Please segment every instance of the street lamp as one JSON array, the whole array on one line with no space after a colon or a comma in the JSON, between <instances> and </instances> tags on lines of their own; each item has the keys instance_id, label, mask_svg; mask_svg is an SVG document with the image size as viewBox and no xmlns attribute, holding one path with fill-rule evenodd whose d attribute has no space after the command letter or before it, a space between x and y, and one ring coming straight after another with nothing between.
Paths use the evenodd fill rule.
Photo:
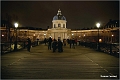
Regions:
<instances>
[{"instance_id":1,"label":"street lamp","mask_svg":"<svg viewBox=\"0 0 120 80\"><path fill-rule=\"evenodd\" d=\"M17 31L18 23L16 23L14 24L16 33L15 43L13 44L15 44L14 49L16 52L17 48Z\"/></svg>"},{"instance_id":2,"label":"street lamp","mask_svg":"<svg viewBox=\"0 0 120 80\"><path fill-rule=\"evenodd\" d=\"M98 37L97 48L98 52L100 50L99 41L99 31L100 23L97 23L96 25L98 29Z\"/></svg>"},{"instance_id":3,"label":"street lamp","mask_svg":"<svg viewBox=\"0 0 120 80\"><path fill-rule=\"evenodd\" d=\"M44 32L44 38L46 38L46 34Z\"/></svg>"},{"instance_id":4,"label":"street lamp","mask_svg":"<svg viewBox=\"0 0 120 80\"><path fill-rule=\"evenodd\" d=\"M111 44L113 41L113 37L114 35L112 33L111 37L112 35L111 40Z\"/></svg>"}]
</instances>

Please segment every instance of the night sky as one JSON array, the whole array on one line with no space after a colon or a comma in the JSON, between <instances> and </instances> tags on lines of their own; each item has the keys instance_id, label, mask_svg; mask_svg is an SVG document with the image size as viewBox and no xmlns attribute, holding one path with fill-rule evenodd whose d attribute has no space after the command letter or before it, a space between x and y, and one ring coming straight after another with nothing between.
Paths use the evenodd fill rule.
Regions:
<instances>
[{"instance_id":1,"label":"night sky","mask_svg":"<svg viewBox=\"0 0 120 80\"><path fill-rule=\"evenodd\" d=\"M57 12L60 7L62 14L66 17L67 23L67 28L72 29L77 29L88 28L95 27L96 22L100 22L102 24L100 25L105 25L109 20L110 19L115 20L119 20L119 2L115 1L2 1L1 4L1 16L4 18L6 14L6 13L10 15L14 15L18 16L18 20L20 25L20 27L30 26L31 27L37 27L41 28L46 29L48 25L49 26L52 27L52 21L54 16L57 15Z\"/></svg>"}]
</instances>

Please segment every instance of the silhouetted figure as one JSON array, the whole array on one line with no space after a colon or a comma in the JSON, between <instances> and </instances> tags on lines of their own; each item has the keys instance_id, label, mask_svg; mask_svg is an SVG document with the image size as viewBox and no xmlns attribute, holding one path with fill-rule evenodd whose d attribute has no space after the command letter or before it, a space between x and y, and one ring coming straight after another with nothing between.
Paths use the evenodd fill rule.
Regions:
<instances>
[{"instance_id":1,"label":"silhouetted figure","mask_svg":"<svg viewBox=\"0 0 120 80\"><path fill-rule=\"evenodd\" d=\"M68 39L67 39L67 40L68 45L70 40Z\"/></svg>"},{"instance_id":2,"label":"silhouetted figure","mask_svg":"<svg viewBox=\"0 0 120 80\"><path fill-rule=\"evenodd\" d=\"M69 40L70 48L71 48L72 43L72 39Z\"/></svg>"},{"instance_id":3,"label":"silhouetted figure","mask_svg":"<svg viewBox=\"0 0 120 80\"><path fill-rule=\"evenodd\" d=\"M31 44L31 41L29 37L27 40L27 49L30 53Z\"/></svg>"},{"instance_id":4,"label":"silhouetted figure","mask_svg":"<svg viewBox=\"0 0 120 80\"><path fill-rule=\"evenodd\" d=\"M55 38L52 44L53 52L55 52L57 48L57 40Z\"/></svg>"},{"instance_id":5,"label":"silhouetted figure","mask_svg":"<svg viewBox=\"0 0 120 80\"><path fill-rule=\"evenodd\" d=\"M59 38L58 41L58 52L63 52L63 44Z\"/></svg>"},{"instance_id":6,"label":"silhouetted figure","mask_svg":"<svg viewBox=\"0 0 120 80\"><path fill-rule=\"evenodd\" d=\"M37 45L39 45L39 39L37 39Z\"/></svg>"},{"instance_id":7,"label":"silhouetted figure","mask_svg":"<svg viewBox=\"0 0 120 80\"><path fill-rule=\"evenodd\" d=\"M74 46L75 42L75 39L73 37L72 42L72 48L76 49L75 48L75 44Z\"/></svg>"},{"instance_id":8,"label":"silhouetted figure","mask_svg":"<svg viewBox=\"0 0 120 80\"><path fill-rule=\"evenodd\" d=\"M63 38L63 42L64 46L66 46L66 42L67 43L65 38L64 40Z\"/></svg>"},{"instance_id":9,"label":"silhouetted figure","mask_svg":"<svg viewBox=\"0 0 120 80\"><path fill-rule=\"evenodd\" d=\"M75 39L75 43L77 47L77 39Z\"/></svg>"},{"instance_id":10,"label":"silhouetted figure","mask_svg":"<svg viewBox=\"0 0 120 80\"><path fill-rule=\"evenodd\" d=\"M47 42L47 41L46 37L44 40L45 46Z\"/></svg>"},{"instance_id":11,"label":"silhouetted figure","mask_svg":"<svg viewBox=\"0 0 120 80\"><path fill-rule=\"evenodd\" d=\"M49 37L48 42L48 50L51 50L52 43L52 39L53 38Z\"/></svg>"}]
</instances>

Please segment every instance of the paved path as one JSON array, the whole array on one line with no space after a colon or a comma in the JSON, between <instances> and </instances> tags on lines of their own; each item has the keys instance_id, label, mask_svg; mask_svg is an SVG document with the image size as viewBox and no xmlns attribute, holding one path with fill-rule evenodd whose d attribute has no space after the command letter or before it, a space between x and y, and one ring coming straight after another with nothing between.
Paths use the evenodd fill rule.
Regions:
<instances>
[{"instance_id":1,"label":"paved path","mask_svg":"<svg viewBox=\"0 0 120 80\"><path fill-rule=\"evenodd\" d=\"M27 52L26 49L16 52L9 53L1 56L1 75L2 79L100 79L119 79L119 58L117 58L108 54L102 53L103 52L98 52L94 50L80 46L76 46L76 48L74 49L70 49L69 46L64 47L64 52L62 53L57 53L59 52L52 53L52 51L51 50L47 50L47 46L43 45L38 45L40 46L34 47L31 50L31 52Z\"/></svg>"}]
</instances>

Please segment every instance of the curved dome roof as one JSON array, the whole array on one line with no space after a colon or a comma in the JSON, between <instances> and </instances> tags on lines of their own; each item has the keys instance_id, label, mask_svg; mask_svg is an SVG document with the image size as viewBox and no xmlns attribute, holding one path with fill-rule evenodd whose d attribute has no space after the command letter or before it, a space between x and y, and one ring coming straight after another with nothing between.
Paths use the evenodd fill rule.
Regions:
<instances>
[{"instance_id":1,"label":"curved dome roof","mask_svg":"<svg viewBox=\"0 0 120 80\"><path fill-rule=\"evenodd\" d=\"M53 20L66 20L66 18L61 14L61 10L59 8L57 15L56 14L53 18Z\"/></svg>"}]
</instances>

